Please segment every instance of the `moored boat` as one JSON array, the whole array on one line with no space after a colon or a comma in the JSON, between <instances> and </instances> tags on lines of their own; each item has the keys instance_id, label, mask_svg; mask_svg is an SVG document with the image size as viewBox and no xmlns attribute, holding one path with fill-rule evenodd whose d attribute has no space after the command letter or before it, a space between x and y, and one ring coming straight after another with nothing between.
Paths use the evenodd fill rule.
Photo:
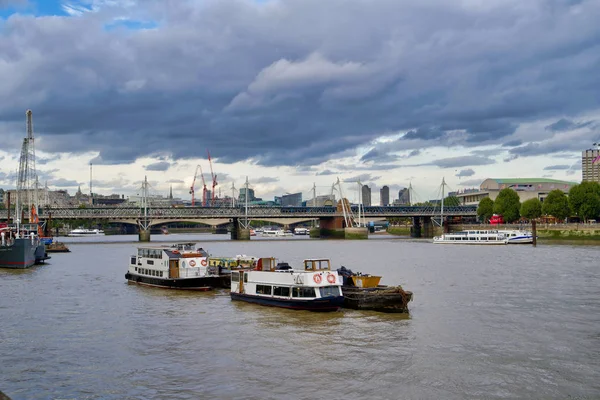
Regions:
<instances>
[{"instance_id":1,"label":"moored boat","mask_svg":"<svg viewBox=\"0 0 600 400\"><path fill-rule=\"evenodd\" d=\"M105 235L104 231L99 229L98 229L76 228L78 229L71 230L68 234L68 236L73 237L95 236Z\"/></svg>"},{"instance_id":2,"label":"moored boat","mask_svg":"<svg viewBox=\"0 0 600 400\"><path fill-rule=\"evenodd\" d=\"M393 286L379 285L382 276L377 276L355 273L343 266L336 271L343 279L343 285L342 289L344 297L344 308L363 310L369 310L394 313L409 313L408 304L412 299L413 295L411 291L406 291L400 286Z\"/></svg>"},{"instance_id":3,"label":"moored boat","mask_svg":"<svg viewBox=\"0 0 600 400\"><path fill-rule=\"evenodd\" d=\"M300 270L295 270L287 264L276 265L274 258L259 258L255 269L249 270L231 271L231 299L264 305L300 310L321 311L337 311L343 304L343 297L337 271L331 271L329 259L308 259L303 262L304 268Z\"/></svg>"},{"instance_id":4,"label":"moored boat","mask_svg":"<svg viewBox=\"0 0 600 400\"><path fill-rule=\"evenodd\" d=\"M125 277L130 284L138 284L148 286L173 289L197 290L206 291L215 288L227 287L229 276L220 276L217 272L208 267L208 253L202 249L191 248L189 243L174 245L170 247L150 246L139 247L136 255L130 256L130 264Z\"/></svg>"},{"instance_id":5,"label":"moored boat","mask_svg":"<svg viewBox=\"0 0 600 400\"><path fill-rule=\"evenodd\" d=\"M445 233L440 236L433 237L433 243L438 244L457 244L480 245L505 245L508 243L508 239L505 234L495 230L467 230L469 231L464 231L449 233Z\"/></svg>"},{"instance_id":6,"label":"moored boat","mask_svg":"<svg viewBox=\"0 0 600 400\"><path fill-rule=\"evenodd\" d=\"M45 249L46 247L46 252L51 253L57 253L70 252L70 250L64 243L55 241L49 244L46 244Z\"/></svg>"},{"instance_id":7,"label":"moored boat","mask_svg":"<svg viewBox=\"0 0 600 400\"><path fill-rule=\"evenodd\" d=\"M41 263L50 258L45 251L45 247L38 236L36 236L33 232L26 236L19 234L11 229L7 224L1 224L0 229L0 268L23 269Z\"/></svg>"},{"instance_id":8,"label":"moored boat","mask_svg":"<svg viewBox=\"0 0 600 400\"><path fill-rule=\"evenodd\" d=\"M529 244L533 243L533 236L531 232L520 230L500 230L497 232L503 233L506 237L508 241L508 244Z\"/></svg>"}]
</instances>

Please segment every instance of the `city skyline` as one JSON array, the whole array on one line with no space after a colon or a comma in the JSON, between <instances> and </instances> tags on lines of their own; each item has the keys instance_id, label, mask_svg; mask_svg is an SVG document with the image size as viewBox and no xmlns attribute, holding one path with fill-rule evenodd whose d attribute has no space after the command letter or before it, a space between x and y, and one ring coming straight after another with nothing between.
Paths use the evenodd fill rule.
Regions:
<instances>
[{"instance_id":1,"label":"city skyline","mask_svg":"<svg viewBox=\"0 0 600 400\"><path fill-rule=\"evenodd\" d=\"M455 4L383 1L349 8L340 2L234 1L173 3L124 1L31 1L7 0L0 2L0 43L8 57L0 69L7 78L0 86L0 98L6 106L0 111L0 133L4 139L0 157L0 188L14 188L21 139L25 134L25 109L32 108L40 183L74 192L80 184L84 191L89 185L88 164L94 163L94 191L103 194L120 193L134 195L147 175L156 193L166 194L172 184L174 196L187 199L196 166L201 163L208 182L206 151L210 150L222 195L230 195L232 182L240 189L248 174L253 188L265 199L299 191L307 199L315 183L323 196L339 175L350 198L357 197L356 180L372 188L372 204L379 204L379 190L387 183L392 194L411 183L423 199L433 198L443 177L453 191L476 186L486 178L548 177L581 182L581 154L600 139L600 106L598 81L594 77L600 60L590 39L599 34L600 5L596 2L549 2L534 0L526 7L517 1ZM233 35L223 34L222 26L228 26Z\"/></svg>"}]
</instances>

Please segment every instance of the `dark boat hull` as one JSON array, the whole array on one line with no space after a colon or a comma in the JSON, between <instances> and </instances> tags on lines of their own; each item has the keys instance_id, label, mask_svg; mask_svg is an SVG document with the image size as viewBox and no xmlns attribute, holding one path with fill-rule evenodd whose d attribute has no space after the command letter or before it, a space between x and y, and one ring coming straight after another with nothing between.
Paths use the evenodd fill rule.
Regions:
<instances>
[{"instance_id":1,"label":"dark boat hull","mask_svg":"<svg viewBox=\"0 0 600 400\"><path fill-rule=\"evenodd\" d=\"M408 304L412 299L412 292L405 291L400 287L393 287L381 286L374 288L360 288L343 286L342 291L344 295L344 308L363 310L369 310L382 312L399 313L409 313Z\"/></svg>"},{"instance_id":2,"label":"dark boat hull","mask_svg":"<svg viewBox=\"0 0 600 400\"><path fill-rule=\"evenodd\" d=\"M285 308L299 310L316 311L327 312L339 310L344 304L344 300L343 296L330 297L312 300L296 300L273 298L268 298L260 296L245 294L231 292L231 299L268 306Z\"/></svg>"},{"instance_id":3,"label":"dark boat hull","mask_svg":"<svg viewBox=\"0 0 600 400\"><path fill-rule=\"evenodd\" d=\"M229 281L224 277L205 277L183 278L176 279L152 277L141 275L132 274L127 271L125 277L129 283L161 288L172 289L191 290L206 291L218 288L227 287L225 286Z\"/></svg>"},{"instance_id":4,"label":"dark boat hull","mask_svg":"<svg viewBox=\"0 0 600 400\"><path fill-rule=\"evenodd\" d=\"M21 239L14 239L14 244L10 246L4 246L0 245L0 268L23 269L28 268L49 258L45 251L45 247L43 243L34 242L29 238L23 238Z\"/></svg>"}]
</instances>

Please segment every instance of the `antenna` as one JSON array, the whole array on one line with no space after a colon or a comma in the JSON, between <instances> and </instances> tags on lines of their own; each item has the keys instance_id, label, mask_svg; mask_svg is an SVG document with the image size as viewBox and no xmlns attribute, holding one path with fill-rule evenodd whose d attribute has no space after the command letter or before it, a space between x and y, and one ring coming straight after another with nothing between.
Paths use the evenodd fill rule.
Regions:
<instances>
[{"instance_id":1,"label":"antenna","mask_svg":"<svg viewBox=\"0 0 600 400\"><path fill-rule=\"evenodd\" d=\"M93 185L92 187L93 179L92 168L93 166L91 161L90 164L90 197L92 200L92 205L93 203Z\"/></svg>"}]
</instances>

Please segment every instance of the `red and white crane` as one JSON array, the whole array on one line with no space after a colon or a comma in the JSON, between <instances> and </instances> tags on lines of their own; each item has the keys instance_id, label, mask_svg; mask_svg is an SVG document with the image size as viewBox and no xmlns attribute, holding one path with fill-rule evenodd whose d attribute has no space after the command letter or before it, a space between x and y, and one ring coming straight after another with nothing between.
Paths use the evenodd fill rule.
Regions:
<instances>
[{"instance_id":1,"label":"red and white crane","mask_svg":"<svg viewBox=\"0 0 600 400\"><path fill-rule=\"evenodd\" d=\"M200 171L200 175L203 183L203 185L202 206L206 206L206 199L207 189L204 178L201 166L197 165L193 179L193 181L189 192L192 196L191 202L193 207L194 205L195 207L195 188L194 190L196 178L198 174L198 171Z\"/></svg>"},{"instance_id":2,"label":"red and white crane","mask_svg":"<svg viewBox=\"0 0 600 400\"><path fill-rule=\"evenodd\" d=\"M215 192L215 188L218 184L217 181L217 177L213 172L212 162L211 158L210 153L207 148L207 151L210 167L212 179L212 183L211 200L211 206L214 206Z\"/></svg>"}]
</instances>

